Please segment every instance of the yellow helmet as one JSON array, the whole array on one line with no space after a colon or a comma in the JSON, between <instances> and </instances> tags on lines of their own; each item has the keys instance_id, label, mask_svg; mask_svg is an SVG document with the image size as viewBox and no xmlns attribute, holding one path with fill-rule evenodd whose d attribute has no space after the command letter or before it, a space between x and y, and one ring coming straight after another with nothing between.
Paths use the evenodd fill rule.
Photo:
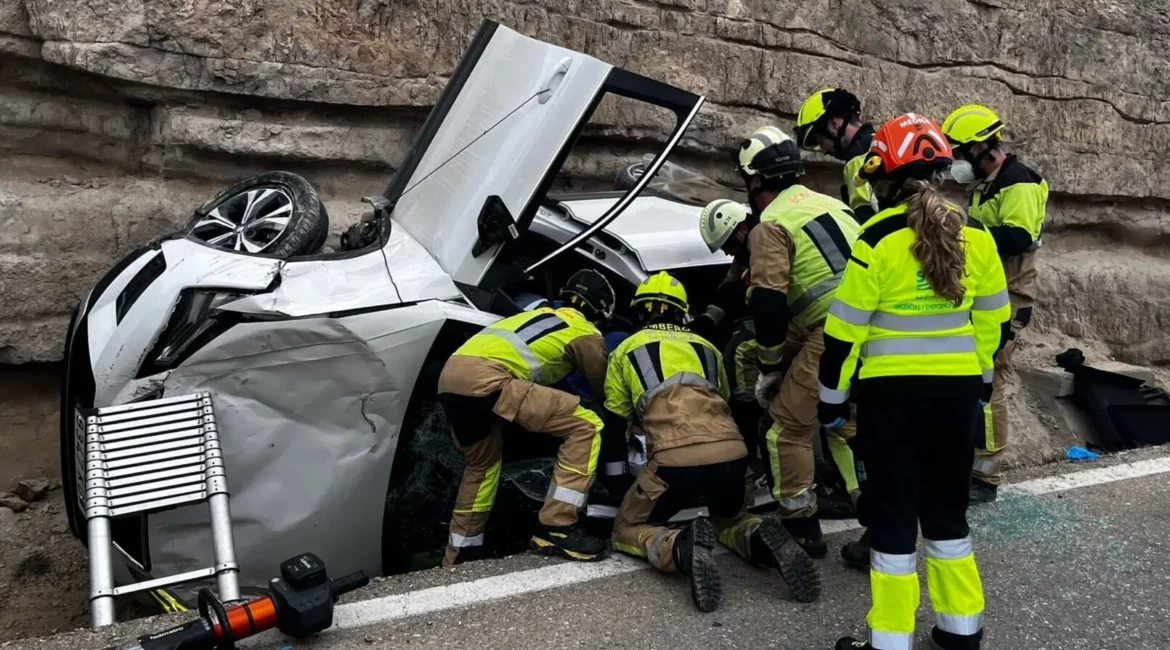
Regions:
<instances>
[{"instance_id":1,"label":"yellow helmet","mask_svg":"<svg viewBox=\"0 0 1170 650\"><path fill-rule=\"evenodd\" d=\"M749 176L758 175L768 179L789 174L798 175L803 172L799 149L788 135L776 126L764 126L753 132L750 137L742 142L738 154L738 168L744 174Z\"/></svg>"},{"instance_id":2,"label":"yellow helmet","mask_svg":"<svg viewBox=\"0 0 1170 650\"><path fill-rule=\"evenodd\" d=\"M859 99L847 90L829 87L818 90L803 102L798 112L795 124L795 134L798 145L805 150L814 151L818 149L817 143L811 140L811 136L816 132L828 137L832 137L827 130L827 121L833 117L852 118L859 116L861 108Z\"/></svg>"},{"instance_id":3,"label":"yellow helmet","mask_svg":"<svg viewBox=\"0 0 1170 650\"><path fill-rule=\"evenodd\" d=\"M654 311L657 305L657 311L664 312L669 306L685 313L689 311L686 291L683 284L666 272L662 271L649 277L638 286L631 302L631 307L636 309L640 308L646 311Z\"/></svg>"},{"instance_id":4,"label":"yellow helmet","mask_svg":"<svg viewBox=\"0 0 1170 650\"><path fill-rule=\"evenodd\" d=\"M954 145L959 146L976 142L984 142L1003 131L1004 125L996 113L986 106L975 104L968 104L955 109L946 117L941 126L943 133Z\"/></svg>"},{"instance_id":5,"label":"yellow helmet","mask_svg":"<svg viewBox=\"0 0 1170 650\"><path fill-rule=\"evenodd\" d=\"M703 239L713 253L721 248L730 238L738 225L747 219L749 211L748 206L728 199L720 199L711 202L705 206L700 216L700 231Z\"/></svg>"}]
</instances>

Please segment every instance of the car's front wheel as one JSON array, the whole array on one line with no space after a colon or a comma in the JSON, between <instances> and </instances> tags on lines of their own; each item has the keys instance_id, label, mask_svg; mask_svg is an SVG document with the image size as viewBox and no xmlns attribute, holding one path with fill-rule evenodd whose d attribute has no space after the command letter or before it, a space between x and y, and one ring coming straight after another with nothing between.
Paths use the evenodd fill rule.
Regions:
<instances>
[{"instance_id":1,"label":"car's front wheel","mask_svg":"<svg viewBox=\"0 0 1170 650\"><path fill-rule=\"evenodd\" d=\"M283 259L319 252L328 234L328 216L315 188L303 177L289 172L272 171L245 178L221 192L198 208L185 229L186 234L211 246L245 253L272 255Z\"/></svg>"}]
</instances>

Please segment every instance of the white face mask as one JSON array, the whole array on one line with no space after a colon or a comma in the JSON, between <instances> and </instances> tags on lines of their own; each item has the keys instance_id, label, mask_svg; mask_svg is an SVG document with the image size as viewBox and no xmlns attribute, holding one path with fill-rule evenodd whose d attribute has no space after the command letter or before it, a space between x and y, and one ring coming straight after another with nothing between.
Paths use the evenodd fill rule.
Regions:
<instances>
[{"instance_id":1,"label":"white face mask","mask_svg":"<svg viewBox=\"0 0 1170 650\"><path fill-rule=\"evenodd\" d=\"M950 170L951 177L957 182L961 184L968 184L976 182L978 180L971 164L965 160L955 160L952 164Z\"/></svg>"}]
</instances>

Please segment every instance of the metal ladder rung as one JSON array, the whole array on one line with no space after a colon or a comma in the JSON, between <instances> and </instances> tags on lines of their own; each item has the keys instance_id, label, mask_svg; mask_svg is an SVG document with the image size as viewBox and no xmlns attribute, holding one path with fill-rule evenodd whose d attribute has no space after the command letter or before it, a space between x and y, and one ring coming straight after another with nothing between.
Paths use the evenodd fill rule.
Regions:
<instances>
[{"instance_id":1,"label":"metal ladder rung","mask_svg":"<svg viewBox=\"0 0 1170 650\"><path fill-rule=\"evenodd\" d=\"M207 568L146 581L120 587L113 589L114 595L122 595L151 590L158 588L180 584L202 578L214 576L216 572L214 568Z\"/></svg>"},{"instance_id":2,"label":"metal ladder rung","mask_svg":"<svg viewBox=\"0 0 1170 650\"><path fill-rule=\"evenodd\" d=\"M204 407L199 401L189 403L178 403L145 409L95 417L95 422L100 425L104 425L180 412L189 412L201 415Z\"/></svg>"},{"instance_id":3,"label":"metal ladder rung","mask_svg":"<svg viewBox=\"0 0 1170 650\"><path fill-rule=\"evenodd\" d=\"M102 444L108 444L112 442L132 441L137 438L154 434L178 431L197 431L199 435L203 435L202 418L192 418L187 420L135 430L116 433L101 433Z\"/></svg>"},{"instance_id":4,"label":"metal ladder rung","mask_svg":"<svg viewBox=\"0 0 1170 650\"><path fill-rule=\"evenodd\" d=\"M100 413L99 417L111 414L116 414L128 411L135 411L184 402L200 402L204 399L210 399L210 393L204 392L180 396L151 400L147 402L136 402L123 405L104 407L96 410Z\"/></svg>"},{"instance_id":5,"label":"metal ladder rung","mask_svg":"<svg viewBox=\"0 0 1170 650\"><path fill-rule=\"evenodd\" d=\"M146 462L185 455L202 455L204 447L201 441L182 440L145 447L111 452L98 452L103 460L114 467L138 464L139 460Z\"/></svg>"},{"instance_id":6,"label":"metal ladder rung","mask_svg":"<svg viewBox=\"0 0 1170 650\"><path fill-rule=\"evenodd\" d=\"M106 479L113 479L129 477L146 473L194 465L205 465L203 454L198 454L193 456L177 457L173 459L140 464L127 465L112 469L105 469Z\"/></svg>"},{"instance_id":7,"label":"metal ladder rung","mask_svg":"<svg viewBox=\"0 0 1170 650\"><path fill-rule=\"evenodd\" d=\"M184 412L137 420L107 425L101 424L92 424L87 426L96 427L98 433L107 434L130 430L136 430L146 427L182 421L192 421L197 424L201 419L201 415Z\"/></svg>"},{"instance_id":8,"label":"metal ladder rung","mask_svg":"<svg viewBox=\"0 0 1170 650\"><path fill-rule=\"evenodd\" d=\"M107 472L106 485L113 489L184 476L195 476L200 480L204 480L206 465L201 463L182 466L178 469L140 473L133 473L116 476Z\"/></svg>"},{"instance_id":9,"label":"metal ladder rung","mask_svg":"<svg viewBox=\"0 0 1170 650\"><path fill-rule=\"evenodd\" d=\"M150 512L159 511L192 503L198 503L206 499L206 495L201 495L186 495L155 502L146 502L118 507L111 507L109 510L111 517L119 517L144 512Z\"/></svg>"},{"instance_id":10,"label":"metal ladder rung","mask_svg":"<svg viewBox=\"0 0 1170 650\"><path fill-rule=\"evenodd\" d=\"M203 440L203 432L201 427L173 431L156 433L138 437L110 442L103 441L98 447L104 453L120 450L145 448L153 444L181 440L188 440L202 444Z\"/></svg>"},{"instance_id":11,"label":"metal ladder rung","mask_svg":"<svg viewBox=\"0 0 1170 650\"><path fill-rule=\"evenodd\" d=\"M201 474L190 475L129 485L113 486L109 487L107 498L112 501L147 492L187 486L195 486L201 490L206 490L206 478Z\"/></svg>"},{"instance_id":12,"label":"metal ladder rung","mask_svg":"<svg viewBox=\"0 0 1170 650\"><path fill-rule=\"evenodd\" d=\"M111 510L141 504L151 505L152 502L162 502L173 498L194 496L194 500L199 500L206 496L207 490L205 484L185 485L164 489L148 494L135 494L120 496L107 496Z\"/></svg>"}]
</instances>

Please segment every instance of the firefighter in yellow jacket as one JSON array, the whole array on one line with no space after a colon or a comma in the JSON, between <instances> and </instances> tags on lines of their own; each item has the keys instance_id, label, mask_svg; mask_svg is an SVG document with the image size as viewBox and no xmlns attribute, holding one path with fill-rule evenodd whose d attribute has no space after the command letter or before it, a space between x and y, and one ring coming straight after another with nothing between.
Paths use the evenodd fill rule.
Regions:
<instances>
[{"instance_id":1,"label":"firefighter in yellow jacket","mask_svg":"<svg viewBox=\"0 0 1170 650\"><path fill-rule=\"evenodd\" d=\"M1045 222L1048 184L1039 174L1002 149L1000 138L1005 125L991 109L980 105L965 105L953 111L942 124L942 130L954 148L956 159L951 171L952 178L970 188L968 214L986 226L994 239L1006 273L1012 309L1012 328L1002 353L997 356L992 398L985 410L984 436L979 442L972 474L971 503L994 502L1001 479L1000 460L1009 441L1009 427L1003 389L1015 344L1015 334L1030 322L1037 291L1035 260Z\"/></svg>"},{"instance_id":2,"label":"firefighter in yellow jacket","mask_svg":"<svg viewBox=\"0 0 1170 650\"><path fill-rule=\"evenodd\" d=\"M936 618L931 640L942 650L978 650L981 641L984 597L966 517L968 482L981 403L990 398L993 360L1005 333L1009 310L1006 281L991 233L943 197L937 185L952 161L951 149L935 122L915 114L905 114L881 126L861 173L873 186L884 209L866 223L855 245L825 324L825 350L820 360L818 418L828 428L838 427L851 418L850 391L854 388L858 425L854 448L866 475L865 500L871 538L869 639L840 638L836 649L912 650L920 592L916 555L919 525L925 541L927 581ZM860 364L857 386L851 381Z\"/></svg>"},{"instance_id":3,"label":"firefighter in yellow jacket","mask_svg":"<svg viewBox=\"0 0 1170 650\"><path fill-rule=\"evenodd\" d=\"M719 354L712 344L683 326L688 309L685 288L664 271L649 278L638 287L631 305L642 328L619 345L611 355L605 384L608 436L628 431L631 422L641 426L648 462L626 494L614 524L613 546L620 551L646 559L661 572L680 572L689 578L693 600L701 611L714 611L722 599L722 586L712 552L717 539L752 563L777 568L796 599L810 603L819 596L820 578L811 560L779 523L746 513L752 499L746 483L747 450L729 411L727 382ZM713 523L701 517L682 530L667 526L671 517L700 498L704 497Z\"/></svg>"},{"instance_id":4,"label":"firefighter in yellow jacket","mask_svg":"<svg viewBox=\"0 0 1170 650\"><path fill-rule=\"evenodd\" d=\"M871 144L875 130L872 124L860 120L861 103L854 94L844 89L836 88L825 88L815 92L801 104L795 124L795 139L803 150L820 151L844 162L842 193L842 198L854 212L856 219L862 224L876 212L877 204L869 184L857 176Z\"/></svg>"},{"instance_id":5,"label":"firefighter in yellow jacket","mask_svg":"<svg viewBox=\"0 0 1170 650\"><path fill-rule=\"evenodd\" d=\"M755 391L760 404L768 408L773 422L764 439L770 485L786 527L812 557L824 557L828 551L816 515L817 503L813 486L815 474L813 439L819 429L816 414L816 368L823 346L821 328L859 228L849 208L839 201L796 183L803 170L798 146L779 128L768 126L757 130L742 143L736 161L748 192L751 211L745 218L726 211L712 211L709 218L699 222L705 240L731 254L748 257L750 273L749 306L754 319L756 350L760 372ZM851 451L846 441L854 432L850 425L829 436L829 451L856 502L859 490ZM780 371L786 349L792 356L786 373Z\"/></svg>"},{"instance_id":6,"label":"firefighter in yellow jacket","mask_svg":"<svg viewBox=\"0 0 1170 650\"><path fill-rule=\"evenodd\" d=\"M541 308L508 317L479 332L458 348L445 365L439 380L438 397L452 426L455 440L467 459L452 516L444 566L478 558L483 548L484 533L500 479L504 427L509 425L562 438L552 480L531 544L538 552L586 561L603 558L606 543L576 526L579 510L583 507L596 472L600 450L602 421L595 413L582 407L578 397L550 387L574 369L580 370L596 396L603 393L607 357L604 339L597 327L611 317L616 297L606 278L596 271L584 270L573 275L560 293L568 306L559 309Z\"/></svg>"}]
</instances>

